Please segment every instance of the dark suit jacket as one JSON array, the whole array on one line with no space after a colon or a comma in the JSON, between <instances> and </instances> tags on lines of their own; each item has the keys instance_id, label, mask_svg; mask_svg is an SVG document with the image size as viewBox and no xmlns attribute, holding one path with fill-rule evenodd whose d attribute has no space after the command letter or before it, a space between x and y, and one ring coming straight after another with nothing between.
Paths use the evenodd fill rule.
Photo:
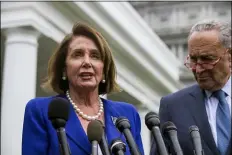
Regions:
<instances>
[{"instance_id":1,"label":"dark suit jacket","mask_svg":"<svg viewBox=\"0 0 232 155\"><path fill-rule=\"evenodd\" d=\"M162 98L160 104L159 114L161 125L165 122L170 121L176 125L177 129L178 138L183 151L184 155L193 155L193 147L190 136L189 131L189 127L193 125L198 126L200 133L201 137L202 145L205 155L219 155L211 130L211 128L209 124L205 106L204 92L198 85L194 85ZM154 143L151 150L151 154L155 154L155 145ZM228 155L231 153L229 147L228 151ZM168 150L170 150L168 146Z\"/></svg>"},{"instance_id":2,"label":"dark suit jacket","mask_svg":"<svg viewBox=\"0 0 232 155\"><path fill-rule=\"evenodd\" d=\"M48 106L53 97L47 97L45 98L39 98L33 99L29 101L26 107L25 112L23 128L22 143L22 155L59 155L59 148L57 134L50 121L47 115L48 110ZM107 139L109 145L114 138L120 138L126 143L125 137L119 132L112 121L112 117L124 116L128 118L130 122L131 126L131 131L134 138L137 144L142 155L144 154L143 149L140 133L141 127L140 118L135 108L130 104L120 102L116 102L108 100L103 99L104 110L105 124L105 130ZM72 155L91 155L91 145L89 141L71 104L70 105L70 110L69 119L65 127L66 131L67 138L71 151ZM129 155L129 149L127 144L126 155ZM66 96L60 96L65 97Z\"/></svg>"}]
</instances>

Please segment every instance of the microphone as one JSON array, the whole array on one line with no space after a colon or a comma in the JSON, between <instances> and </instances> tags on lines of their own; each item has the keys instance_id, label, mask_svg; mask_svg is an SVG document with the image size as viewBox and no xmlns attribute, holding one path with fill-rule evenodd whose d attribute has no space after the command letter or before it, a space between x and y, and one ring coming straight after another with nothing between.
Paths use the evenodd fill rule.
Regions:
<instances>
[{"instance_id":1,"label":"microphone","mask_svg":"<svg viewBox=\"0 0 232 155\"><path fill-rule=\"evenodd\" d=\"M168 155L166 147L159 128L160 124L160 121L157 115L153 112L150 112L146 114L145 119L145 123L147 127L152 133L158 150L159 154L160 155Z\"/></svg>"},{"instance_id":2,"label":"microphone","mask_svg":"<svg viewBox=\"0 0 232 155\"><path fill-rule=\"evenodd\" d=\"M169 122L165 122L162 126L162 132L165 138L169 140L170 142L171 140L172 148L174 149L175 153L175 155L183 155L183 153L178 140L177 133L177 129L173 122L167 121Z\"/></svg>"},{"instance_id":3,"label":"microphone","mask_svg":"<svg viewBox=\"0 0 232 155\"><path fill-rule=\"evenodd\" d=\"M192 141L194 148L194 155L204 155L204 152L202 148L201 139L198 127L194 125L189 127L189 132L191 136Z\"/></svg>"},{"instance_id":4,"label":"microphone","mask_svg":"<svg viewBox=\"0 0 232 155\"><path fill-rule=\"evenodd\" d=\"M115 124L119 131L123 133L129 146L131 154L136 155L140 155L140 153L138 149L138 147L134 140L130 130L130 126L131 128L129 121L126 117L121 117L117 118L117 119Z\"/></svg>"},{"instance_id":5,"label":"microphone","mask_svg":"<svg viewBox=\"0 0 232 155\"><path fill-rule=\"evenodd\" d=\"M125 143L123 143L121 139L117 138L118 139L114 139L111 143L111 145L110 149L112 154L117 155L124 155L124 152L126 152L126 147Z\"/></svg>"},{"instance_id":6,"label":"microphone","mask_svg":"<svg viewBox=\"0 0 232 155\"><path fill-rule=\"evenodd\" d=\"M92 121L88 124L87 131L88 138L89 140L92 144L92 154L90 155L98 155L98 143L101 141L103 133L103 127L101 123L97 120L94 120Z\"/></svg>"},{"instance_id":7,"label":"microphone","mask_svg":"<svg viewBox=\"0 0 232 155\"><path fill-rule=\"evenodd\" d=\"M106 140L104 129L105 127L103 123L101 122L103 121L98 120L96 120L100 122L103 128L103 132L101 140L99 144L101 150L103 155L110 155L110 153L107 141Z\"/></svg>"},{"instance_id":8,"label":"microphone","mask_svg":"<svg viewBox=\"0 0 232 155\"><path fill-rule=\"evenodd\" d=\"M66 135L65 130L66 121L68 120L69 114L69 103L64 99L60 97L53 98L49 105L48 110L48 117L51 122L53 126L56 130L58 136L59 144L60 151L61 155L69 155L71 154L70 149L68 144Z\"/></svg>"}]
</instances>

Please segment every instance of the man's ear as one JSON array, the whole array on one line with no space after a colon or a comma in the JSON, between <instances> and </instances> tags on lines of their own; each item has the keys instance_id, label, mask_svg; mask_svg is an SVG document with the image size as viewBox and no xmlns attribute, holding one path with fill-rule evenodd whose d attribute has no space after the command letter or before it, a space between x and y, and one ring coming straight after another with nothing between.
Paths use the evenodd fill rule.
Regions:
<instances>
[{"instance_id":1,"label":"man's ear","mask_svg":"<svg viewBox=\"0 0 232 155\"><path fill-rule=\"evenodd\" d=\"M232 66L231 68L232 63L231 65L232 61L231 63L232 57L232 49L229 49L228 53L230 54L228 54L229 66L232 74Z\"/></svg>"},{"instance_id":2,"label":"man's ear","mask_svg":"<svg viewBox=\"0 0 232 155\"><path fill-rule=\"evenodd\" d=\"M231 58L232 60L231 56L232 54L232 50L231 47L228 51L229 55L229 58L228 56L229 60L229 61L231 65Z\"/></svg>"}]
</instances>

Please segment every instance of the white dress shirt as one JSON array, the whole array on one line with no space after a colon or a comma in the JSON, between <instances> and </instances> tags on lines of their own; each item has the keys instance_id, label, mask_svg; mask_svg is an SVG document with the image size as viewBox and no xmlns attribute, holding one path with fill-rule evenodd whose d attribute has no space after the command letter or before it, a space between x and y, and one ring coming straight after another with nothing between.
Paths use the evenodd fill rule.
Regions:
<instances>
[{"instance_id":1,"label":"white dress shirt","mask_svg":"<svg viewBox=\"0 0 232 155\"><path fill-rule=\"evenodd\" d=\"M209 123L210 125L214 140L215 140L216 146L217 144L217 139L216 122L216 112L219 101L218 100L216 97L212 96L212 92L206 91L205 92L207 97L205 101L206 105L206 110L208 118ZM231 77L230 77L226 84L221 90L223 90L227 95L226 100L229 106L230 114L231 116Z\"/></svg>"}]
</instances>

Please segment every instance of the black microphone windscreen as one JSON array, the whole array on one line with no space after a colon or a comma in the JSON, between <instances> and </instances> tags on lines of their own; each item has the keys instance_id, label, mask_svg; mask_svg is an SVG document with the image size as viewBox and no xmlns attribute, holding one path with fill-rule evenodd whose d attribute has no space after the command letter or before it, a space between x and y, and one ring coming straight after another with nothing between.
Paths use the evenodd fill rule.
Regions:
<instances>
[{"instance_id":1,"label":"black microphone windscreen","mask_svg":"<svg viewBox=\"0 0 232 155\"><path fill-rule=\"evenodd\" d=\"M177 130L177 129L173 122L168 121L164 123L161 128L163 134L171 130Z\"/></svg>"},{"instance_id":2,"label":"black microphone windscreen","mask_svg":"<svg viewBox=\"0 0 232 155\"><path fill-rule=\"evenodd\" d=\"M98 143L100 142L102 137L103 133L104 132L102 123L97 120L95 120L91 121L88 125L87 130L87 135L90 142L94 141L98 141Z\"/></svg>"},{"instance_id":3,"label":"black microphone windscreen","mask_svg":"<svg viewBox=\"0 0 232 155\"><path fill-rule=\"evenodd\" d=\"M199 131L198 127L195 125L193 125L189 127L189 133L191 133L193 131Z\"/></svg>"},{"instance_id":4,"label":"black microphone windscreen","mask_svg":"<svg viewBox=\"0 0 232 155\"><path fill-rule=\"evenodd\" d=\"M121 150L125 152L126 150L126 146L120 138L115 138L117 139L113 139L110 145L110 149L113 154L115 154L115 151L117 151Z\"/></svg>"},{"instance_id":5,"label":"black microphone windscreen","mask_svg":"<svg viewBox=\"0 0 232 155\"><path fill-rule=\"evenodd\" d=\"M160 126L160 122L159 118L157 114L153 112L150 112L146 114L145 119L145 123L149 130L153 129L151 128L155 126Z\"/></svg>"},{"instance_id":6,"label":"black microphone windscreen","mask_svg":"<svg viewBox=\"0 0 232 155\"><path fill-rule=\"evenodd\" d=\"M53 99L52 100L49 105L48 110L48 116L49 120L51 120L53 125L55 128L64 127L67 120L68 120L69 114L69 106L70 106L69 102L65 99L60 97L57 97Z\"/></svg>"},{"instance_id":7,"label":"black microphone windscreen","mask_svg":"<svg viewBox=\"0 0 232 155\"><path fill-rule=\"evenodd\" d=\"M117 119L115 123L116 128L117 127L120 132L121 132L125 129L130 129L130 123L128 119L125 117L121 116L118 118Z\"/></svg>"},{"instance_id":8,"label":"black microphone windscreen","mask_svg":"<svg viewBox=\"0 0 232 155\"><path fill-rule=\"evenodd\" d=\"M120 138L116 138L112 140L110 144L111 147L115 142L116 142L120 141L121 143L121 139Z\"/></svg>"}]
</instances>

